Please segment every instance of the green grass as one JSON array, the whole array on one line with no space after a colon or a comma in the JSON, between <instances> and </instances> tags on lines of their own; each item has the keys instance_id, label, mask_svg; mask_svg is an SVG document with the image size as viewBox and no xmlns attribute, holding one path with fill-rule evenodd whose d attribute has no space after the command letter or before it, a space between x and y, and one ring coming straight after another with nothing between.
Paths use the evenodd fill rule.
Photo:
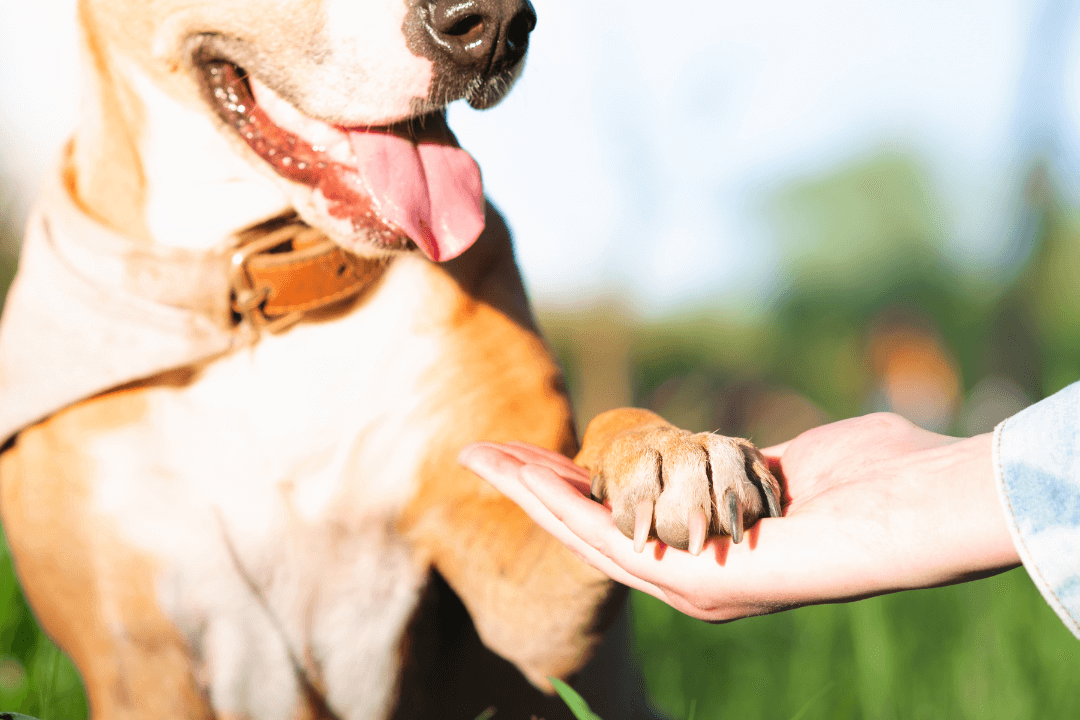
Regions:
<instances>
[{"instance_id":1,"label":"green grass","mask_svg":"<svg viewBox=\"0 0 1080 720\"><path fill-rule=\"evenodd\" d=\"M577 720L602 720L599 716L592 712L586 701L572 688L564 682L554 677L549 677L557 693L570 709Z\"/></svg>"},{"instance_id":2,"label":"green grass","mask_svg":"<svg viewBox=\"0 0 1080 720\"><path fill-rule=\"evenodd\" d=\"M814 607L723 625L708 625L683 616L647 595L635 594L632 603L639 658L655 705L675 717L686 718L695 702L697 720L747 717L782 720L844 717L869 720L992 719L1013 720L1080 717L1080 646L1045 603L1022 569L990 579L948 588L891 595L850 604Z\"/></svg>"},{"instance_id":3,"label":"green grass","mask_svg":"<svg viewBox=\"0 0 1080 720\"><path fill-rule=\"evenodd\" d=\"M18 712L46 720L79 720L87 717L87 708L80 677L72 664L39 629L18 587L7 546L0 534L0 712Z\"/></svg>"},{"instance_id":4,"label":"green grass","mask_svg":"<svg viewBox=\"0 0 1080 720\"><path fill-rule=\"evenodd\" d=\"M949 588L903 593L850 604L814 607L722 625L711 625L688 618L648 596L635 593L630 602L639 658L654 705L673 718L703 720L752 717L756 720L811 720L840 717L853 720L993 720L1014 720L1080 717L1080 646L1044 602L1022 569L990 579ZM88 714L75 668L37 628L16 584L6 550L0 558L0 711L19 712L47 720L79 720ZM587 708L575 708L584 719Z\"/></svg>"}]
</instances>

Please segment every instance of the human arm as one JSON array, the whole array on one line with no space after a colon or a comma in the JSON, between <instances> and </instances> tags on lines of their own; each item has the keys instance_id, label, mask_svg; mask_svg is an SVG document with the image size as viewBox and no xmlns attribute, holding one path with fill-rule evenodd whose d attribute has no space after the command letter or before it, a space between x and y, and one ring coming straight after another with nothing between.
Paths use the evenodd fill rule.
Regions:
<instances>
[{"instance_id":1,"label":"human arm","mask_svg":"<svg viewBox=\"0 0 1080 720\"><path fill-rule=\"evenodd\" d=\"M747 532L747 539L736 546L727 537L713 536L698 558L651 539L643 553L634 552L633 543L616 528L607 509L589 499L589 473L560 457L522 444L469 446L460 460L509 496L538 522L588 562L620 582L652 594L688 614L706 620L723 621L817 603L849 600L905 589L943 585L993 574L1020 564L995 488L991 435L960 440L922 430L895 415L877 414L818 427L783 445L763 451L786 490L784 518L764 518Z\"/></svg>"}]
</instances>

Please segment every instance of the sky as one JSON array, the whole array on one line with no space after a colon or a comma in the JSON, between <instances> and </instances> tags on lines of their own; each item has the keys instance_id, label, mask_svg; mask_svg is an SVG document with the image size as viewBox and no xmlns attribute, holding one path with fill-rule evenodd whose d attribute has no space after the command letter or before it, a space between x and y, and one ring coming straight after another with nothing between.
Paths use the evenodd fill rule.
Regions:
<instances>
[{"instance_id":1,"label":"sky","mask_svg":"<svg viewBox=\"0 0 1080 720\"><path fill-rule=\"evenodd\" d=\"M762 0L751 2L692 0L666 4L642 0L533 0L539 17L524 77L503 104L481 114L459 103L450 109L450 125L481 166L488 195L510 220L527 285L541 307L576 307L613 294L642 316L660 316L704 305L742 312L767 302L784 268L783 250L773 245L759 215L762 198L792 180L814 177L883 151L913 152L923 159L950 218L946 249L970 273L998 272L1008 255L1018 193L1034 145L1050 143L1071 183L1080 144L1080 49L1073 1L1047 0ZM0 175L7 180L0 208L22 222L44 173L72 125L78 86L72 0L0 3Z\"/></svg>"}]
</instances>

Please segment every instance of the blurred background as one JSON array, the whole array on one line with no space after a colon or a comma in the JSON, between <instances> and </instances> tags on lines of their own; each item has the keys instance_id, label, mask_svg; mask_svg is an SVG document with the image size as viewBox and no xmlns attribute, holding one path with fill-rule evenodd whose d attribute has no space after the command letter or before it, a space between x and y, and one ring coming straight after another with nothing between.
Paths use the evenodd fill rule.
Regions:
<instances>
[{"instance_id":1,"label":"blurred background","mask_svg":"<svg viewBox=\"0 0 1080 720\"><path fill-rule=\"evenodd\" d=\"M527 70L509 99L489 113L453 106L449 122L483 168L486 188L515 230L518 256L545 329L563 361L582 424L599 411L626 404L650 407L685 428L748 436L760 445L779 442L824 421L890 409L931 430L965 436L989 431L1001 420L1080 377L1080 3L1062 0L759 0L755 3L534 0L539 17ZM977 583L712 626L687 619L643 595L632 599L636 649L651 699L662 711L678 718L1080 718L1080 647L1041 599L1022 569ZM0 289L11 275L22 227L39 183L72 125L78 87L72 0L0 3ZM63 719L85 713L76 675L33 625L7 567L0 575L0 707Z\"/></svg>"}]
</instances>

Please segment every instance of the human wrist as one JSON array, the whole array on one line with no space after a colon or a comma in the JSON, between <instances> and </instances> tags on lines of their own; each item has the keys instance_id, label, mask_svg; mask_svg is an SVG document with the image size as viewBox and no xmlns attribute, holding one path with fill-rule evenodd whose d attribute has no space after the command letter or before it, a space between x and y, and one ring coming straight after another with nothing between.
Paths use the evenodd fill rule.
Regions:
<instances>
[{"instance_id":1,"label":"human wrist","mask_svg":"<svg viewBox=\"0 0 1080 720\"><path fill-rule=\"evenodd\" d=\"M908 464L908 473L925 475L913 481L923 483L930 495L926 506L937 508L929 512L916 531L926 534L926 545L934 561L926 566L941 577L928 584L945 584L989 576L1020 565L1020 558L1009 531L1007 518L1000 502L995 478L992 455L993 435L986 434L957 441L918 453L920 461Z\"/></svg>"}]
</instances>

